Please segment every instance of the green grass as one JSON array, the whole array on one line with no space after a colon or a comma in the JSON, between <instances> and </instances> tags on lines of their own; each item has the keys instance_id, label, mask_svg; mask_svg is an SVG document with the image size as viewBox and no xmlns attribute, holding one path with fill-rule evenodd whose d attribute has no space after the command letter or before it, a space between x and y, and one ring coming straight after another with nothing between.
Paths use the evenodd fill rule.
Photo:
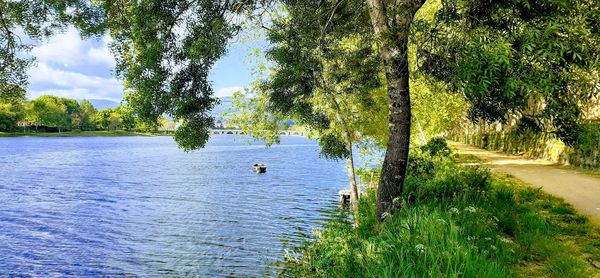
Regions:
<instances>
[{"instance_id":1,"label":"green grass","mask_svg":"<svg viewBox=\"0 0 600 278\"><path fill-rule=\"evenodd\" d=\"M481 158L477 156L472 154L456 153L454 154L456 163L462 164L481 163L486 162L486 160Z\"/></svg>"},{"instance_id":2,"label":"green grass","mask_svg":"<svg viewBox=\"0 0 600 278\"><path fill-rule=\"evenodd\" d=\"M600 277L600 270L593 267L587 260L600 261L600 229L589 223L585 217L577 214L568 204L537 189L524 186L520 181L505 175L493 175L483 168L461 166L451 159L435 157L430 158L414 159L406 183L406 193L398 210L382 223L377 223L375 216L375 192L369 191L360 201L359 210L354 217L356 224L342 211L321 230L316 231L314 239L284 259L282 276L311 277L561 277Z\"/></svg>"},{"instance_id":3,"label":"green grass","mask_svg":"<svg viewBox=\"0 0 600 278\"><path fill-rule=\"evenodd\" d=\"M139 132L119 130L115 131L82 131L56 132L12 132L8 133L4 132L0 132L0 137L21 137L25 136L38 137L83 137L106 136L154 136L159 134Z\"/></svg>"}]
</instances>

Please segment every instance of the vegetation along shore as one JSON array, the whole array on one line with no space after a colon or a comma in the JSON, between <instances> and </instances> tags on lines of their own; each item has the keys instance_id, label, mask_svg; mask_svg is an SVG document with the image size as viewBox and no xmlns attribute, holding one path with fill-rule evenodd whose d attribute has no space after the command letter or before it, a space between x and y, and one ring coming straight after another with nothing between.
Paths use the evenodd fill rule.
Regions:
<instances>
[{"instance_id":1,"label":"vegetation along shore","mask_svg":"<svg viewBox=\"0 0 600 278\"><path fill-rule=\"evenodd\" d=\"M579 214L568 204L559 198L548 195L539 189L526 186L521 181L506 175L492 174L487 170L478 166L461 166L467 157L451 154L449 149L439 153L440 147L446 148L443 139L433 140L437 152L413 150L407 176L407 195L394 201L402 204L395 214L386 216L384 221L378 222L376 217L375 192L371 187L361 199L357 211L351 219L345 211L339 211L338 216L326 224L323 229L315 230L315 238L302 247L287 253L285 260L281 264L286 275L301 277L596 277L600 274L600 227L591 224L585 216Z\"/></svg>"}]
</instances>

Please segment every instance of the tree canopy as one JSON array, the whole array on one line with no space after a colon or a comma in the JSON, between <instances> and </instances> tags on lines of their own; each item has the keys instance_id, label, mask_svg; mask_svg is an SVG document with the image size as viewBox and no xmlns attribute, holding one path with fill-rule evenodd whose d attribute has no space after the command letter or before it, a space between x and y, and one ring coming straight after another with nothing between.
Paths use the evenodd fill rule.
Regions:
<instances>
[{"instance_id":1,"label":"tree canopy","mask_svg":"<svg viewBox=\"0 0 600 278\"><path fill-rule=\"evenodd\" d=\"M511 0L495 1L451 0L444 3L431 22L427 22L419 54L421 58L420 68L427 74L448 84L451 91L461 92L471 104L469 119L477 120L506 122L511 115L519 115L521 127L536 131L555 132L559 138L569 144L574 142L578 133L582 104L599 95L600 39L600 2L591 0L568 0L534 1Z\"/></svg>"}]
</instances>

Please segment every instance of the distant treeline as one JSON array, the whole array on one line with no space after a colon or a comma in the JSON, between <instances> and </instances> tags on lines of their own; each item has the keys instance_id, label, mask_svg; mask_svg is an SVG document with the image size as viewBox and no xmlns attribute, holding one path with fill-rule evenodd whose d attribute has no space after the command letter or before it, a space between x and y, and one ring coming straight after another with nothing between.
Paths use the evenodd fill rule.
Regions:
<instances>
[{"instance_id":1,"label":"distant treeline","mask_svg":"<svg viewBox=\"0 0 600 278\"><path fill-rule=\"evenodd\" d=\"M21 98L4 98L0 99L0 131L4 132L21 131L57 132L78 130L83 131L106 130L142 130L147 131L151 128L145 126L138 121L135 115L130 108L125 105L121 105L115 108L110 108L102 110L97 110L90 101L84 99L80 102L74 99L64 98L49 95L45 95L31 101L26 101Z\"/></svg>"}]
</instances>

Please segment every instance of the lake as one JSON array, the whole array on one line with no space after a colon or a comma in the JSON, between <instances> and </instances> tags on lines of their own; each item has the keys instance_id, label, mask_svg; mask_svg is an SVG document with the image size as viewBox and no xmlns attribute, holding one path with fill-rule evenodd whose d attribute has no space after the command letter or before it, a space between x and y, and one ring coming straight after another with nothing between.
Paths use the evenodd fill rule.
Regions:
<instances>
[{"instance_id":1,"label":"lake","mask_svg":"<svg viewBox=\"0 0 600 278\"><path fill-rule=\"evenodd\" d=\"M282 144L269 148L258 142L248 144L246 137L213 136L204 150L187 153L179 150L171 137L88 137L44 138L40 137L0 138L0 276L15 274L28 276L75 277L103 276L107 277L142 276L177 277L272 276L277 268L272 264L280 259L285 249L298 244L326 219L328 211L337 205L337 192L347 186L344 163L320 159L316 141L295 137L282 137ZM267 174L253 174L251 165L257 162L268 164Z\"/></svg>"}]
</instances>

